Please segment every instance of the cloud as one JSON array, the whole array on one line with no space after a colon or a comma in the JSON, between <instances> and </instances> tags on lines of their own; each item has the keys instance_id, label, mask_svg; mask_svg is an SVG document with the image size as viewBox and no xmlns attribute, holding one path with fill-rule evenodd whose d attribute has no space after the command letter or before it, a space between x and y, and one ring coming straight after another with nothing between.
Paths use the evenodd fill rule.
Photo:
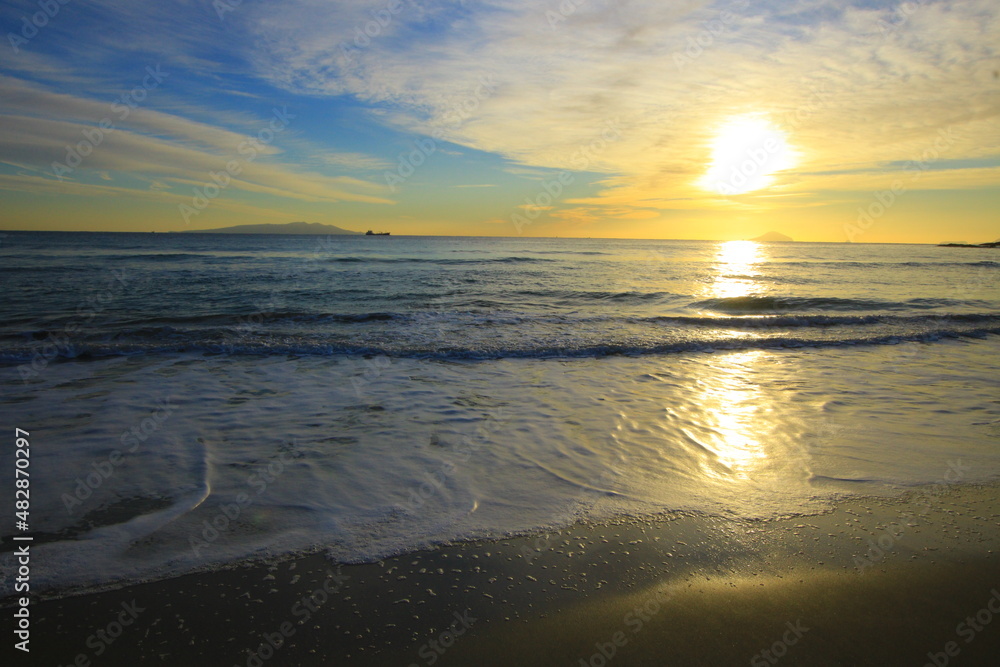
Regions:
<instances>
[{"instance_id":1,"label":"cloud","mask_svg":"<svg viewBox=\"0 0 1000 667\"><path fill-rule=\"evenodd\" d=\"M121 172L198 185L208 182L211 173L223 172L230 160L239 164L239 174L232 177L231 190L260 193L313 202L351 201L384 204L393 202L382 195L383 186L350 176L329 176L272 161L281 152L276 144L251 139L272 126L271 119L258 121L258 132L246 134L145 108L132 109L126 104L107 103L50 91L30 83L0 74L0 161L45 169L52 177L73 180L92 170L101 174ZM45 188L58 191L58 180Z\"/></svg>"},{"instance_id":2,"label":"cloud","mask_svg":"<svg viewBox=\"0 0 1000 667\"><path fill-rule=\"evenodd\" d=\"M349 95L382 109L384 121L414 133L440 132L450 142L503 156L525 169L579 169L605 174L599 194L586 202L592 206L671 209L679 201L715 201L719 196L696 185L706 168L715 131L731 116L761 113L781 128L800 157L796 169L776 176L770 194L810 193L841 188L866 188L864 179L824 176L821 171L853 168L877 173L888 162L913 159L935 143L938 133L956 127L958 137L940 151L942 156L960 158L1000 155L1000 93L994 73L1000 66L1000 11L993 0L925 2L902 17L897 3L850 5L829 1L758 3L734 2L533 2L435 3L421 8L410 2L361 44L352 41L385 3L324 3L305 1L247 7L244 28L267 45L251 57L260 76L286 90L309 95ZM594 143L609 122L621 123L621 137L593 153L581 169L580 150ZM456 124L455 105L472 98L484 76L495 82L495 89ZM951 187L981 187L981 173L940 175ZM618 207L608 214L623 217Z\"/></svg>"},{"instance_id":3,"label":"cloud","mask_svg":"<svg viewBox=\"0 0 1000 667\"><path fill-rule=\"evenodd\" d=\"M351 152L341 152L337 153L324 153L317 156L319 161L325 164L352 170L373 171L387 169L391 169L395 166L393 162L389 160L359 153Z\"/></svg>"},{"instance_id":4,"label":"cloud","mask_svg":"<svg viewBox=\"0 0 1000 667\"><path fill-rule=\"evenodd\" d=\"M110 198L167 203L173 205L190 204L191 198L188 194L179 194L167 191L161 187L151 187L147 190L138 190L124 187L56 180L32 175L12 175L0 174L0 190L8 190L48 196L73 196L93 198ZM213 209L221 209L258 218L262 216L278 220L286 218L287 212L244 203L221 197L213 201Z\"/></svg>"},{"instance_id":5,"label":"cloud","mask_svg":"<svg viewBox=\"0 0 1000 667\"><path fill-rule=\"evenodd\" d=\"M35 40L4 60L0 77L0 159L8 176L42 178L5 182L47 192L83 192L90 182L105 187L140 181L135 197L187 196L238 154L240 144L266 126L269 100L287 99L319 115L326 100L334 112L324 127L313 117L260 147L219 200L260 194L309 202L393 203L372 173L392 168L397 132L359 134L336 121L379 124L410 135L440 136L439 152L458 156L444 142L504 158L503 171L534 181L549 181L563 171L586 174L539 219L584 221L645 219L670 210L708 208L741 211L777 205L814 206L884 188L907 164L934 153L914 188L955 189L996 186L995 160L1000 154L1000 9L994 0L928 0L912 3L878 0L673 1L647 0L398 0L287 0L280 3L240 3L221 18L211 3L182 0L148 3L96 0L65 5ZM793 169L775 174L768 189L726 199L698 185L711 160L713 138L728 118L761 114L785 133L799 160ZM42 176L105 117L115 124L99 146L62 182ZM167 84L123 118L113 104L160 63ZM18 25L23 14L38 11L34 0L14 0L0 8L5 24Z\"/></svg>"},{"instance_id":6,"label":"cloud","mask_svg":"<svg viewBox=\"0 0 1000 667\"><path fill-rule=\"evenodd\" d=\"M193 143L209 149L225 151L233 151L245 139L246 135L147 108L130 99L126 101L120 95L107 101L99 101L62 93L52 92L42 86L8 76L0 75L0 109L5 115L22 114L33 117L55 119L95 125L104 120L116 127L123 127L155 135L168 136L180 141ZM168 78L171 74L169 68L159 70L162 77ZM264 152L273 153L278 150L273 147L265 147ZM147 95L156 95L155 88L145 91Z\"/></svg>"}]
</instances>

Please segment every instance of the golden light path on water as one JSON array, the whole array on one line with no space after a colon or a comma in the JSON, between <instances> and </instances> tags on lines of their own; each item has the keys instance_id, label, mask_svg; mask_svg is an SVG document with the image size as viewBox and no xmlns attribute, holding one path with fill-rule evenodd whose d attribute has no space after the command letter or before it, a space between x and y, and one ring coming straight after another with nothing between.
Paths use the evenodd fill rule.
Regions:
<instances>
[{"instance_id":1,"label":"golden light path on water","mask_svg":"<svg viewBox=\"0 0 1000 667\"><path fill-rule=\"evenodd\" d=\"M765 447L754 436L761 431L762 393L759 386L753 381L753 361L763 353L758 350L721 354L717 356L718 363L713 365L715 374L699 385L701 393L700 402L705 408L705 417L708 421L702 434L701 444L714 452L718 459L730 472L730 477L745 478L766 456ZM735 298L749 296L759 291L759 285L755 279L760 273L756 266L764 260L765 251L760 244L750 241L731 241L720 244L716 256L715 277L710 289L712 298ZM715 468L707 467L706 474L717 476Z\"/></svg>"},{"instance_id":2,"label":"golden light path on water","mask_svg":"<svg viewBox=\"0 0 1000 667\"><path fill-rule=\"evenodd\" d=\"M699 443L714 454L717 463L722 464L724 472L716 465L704 465L703 472L709 477L733 479L747 479L767 458L766 447L757 437L764 429L762 419L767 411L760 388L753 380L752 371L755 358L763 354L760 350L720 354L713 375L697 384L697 401L704 409L700 417L705 421L697 427Z\"/></svg>"},{"instance_id":3,"label":"golden light path on water","mask_svg":"<svg viewBox=\"0 0 1000 667\"><path fill-rule=\"evenodd\" d=\"M747 296L758 292L758 284L755 279L760 274L756 266L766 259L761 245L752 241L730 241L721 244L717 252L714 281L710 288L710 296L714 298L733 298Z\"/></svg>"}]
</instances>

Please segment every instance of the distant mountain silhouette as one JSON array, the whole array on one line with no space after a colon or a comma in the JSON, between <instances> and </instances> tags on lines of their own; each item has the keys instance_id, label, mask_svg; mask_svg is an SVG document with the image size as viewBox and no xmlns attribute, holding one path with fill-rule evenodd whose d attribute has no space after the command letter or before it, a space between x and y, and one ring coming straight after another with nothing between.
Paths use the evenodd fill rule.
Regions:
<instances>
[{"instance_id":1,"label":"distant mountain silhouette","mask_svg":"<svg viewBox=\"0 0 1000 667\"><path fill-rule=\"evenodd\" d=\"M774 231L769 232L749 240L757 242L793 242L793 238Z\"/></svg>"},{"instance_id":2,"label":"distant mountain silhouette","mask_svg":"<svg viewBox=\"0 0 1000 667\"><path fill-rule=\"evenodd\" d=\"M292 234L315 235L359 235L363 232L347 230L331 225L319 223L296 222L281 224L256 224L240 225L214 229L192 230L184 230L184 233L216 233L239 234Z\"/></svg>"},{"instance_id":3,"label":"distant mountain silhouette","mask_svg":"<svg viewBox=\"0 0 1000 667\"><path fill-rule=\"evenodd\" d=\"M952 247L975 248L1000 248L1000 240L997 241L978 244L973 244L952 242L937 244L941 247Z\"/></svg>"}]
</instances>

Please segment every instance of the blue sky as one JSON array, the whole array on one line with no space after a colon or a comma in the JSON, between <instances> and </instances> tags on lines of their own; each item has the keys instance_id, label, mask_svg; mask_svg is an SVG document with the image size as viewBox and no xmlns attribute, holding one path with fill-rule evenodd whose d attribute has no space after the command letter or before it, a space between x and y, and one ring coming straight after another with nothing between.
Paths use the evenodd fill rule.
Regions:
<instances>
[{"instance_id":1,"label":"blue sky","mask_svg":"<svg viewBox=\"0 0 1000 667\"><path fill-rule=\"evenodd\" d=\"M299 220L420 234L602 236L672 238L746 238L775 228L803 240L913 241L992 240L1000 235L994 212L1000 202L1000 11L993 0L852 3L823 1L725 2L682 1L418 2L412 0L135 2L38 0L7 2L0 9L5 41L0 50L0 228L162 231ZM705 175L759 169L751 190L712 187ZM782 160L760 152L767 141L782 143ZM857 227L862 212L878 213L871 225Z\"/></svg>"}]
</instances>

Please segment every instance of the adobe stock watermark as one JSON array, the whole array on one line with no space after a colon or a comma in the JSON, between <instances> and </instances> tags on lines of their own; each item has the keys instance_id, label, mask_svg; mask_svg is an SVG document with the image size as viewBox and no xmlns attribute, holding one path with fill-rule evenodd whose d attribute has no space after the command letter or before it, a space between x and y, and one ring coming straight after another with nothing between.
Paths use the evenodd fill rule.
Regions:
<instances>
[{"instance_id":1,"label":"adobe stock watermark","mask_svg":"<svg viewBox=\"0 0 1000 667\"><path fill-rule=\"evenodd\" d=\"M832 415L825 415L814 419L804 419L800 420L801 427L804 433L804 443L808 452L814 453L831 444L843 439L850 434L858 430L856 426L846 426L837 422Z\"/></svg>"},{"instance_id":2,"label":"adobe stock watermark","mask_svg":"<svg viewBox=\"0 0 1000 667\"><path fill-rule=\"evenodd\" d=\"M229 160L225 165L225 169L218 172L209 171L210 180L205 182L202 186L194 188L190 205L183 203L178 204L178 209L186 225L190 222L191 217L200 214L224 190L230 186L234 178L243 172L244 168L250 163L275 139L276 135L284 130L297 115L288 112L286 105L280 109L276 107L272 109L273 116L268 125L259 131L256 136L248 138L237 146L237 153L242 157Z\"/></svg>"},{"instance_id":3,"label":"adobe stock watermark","mask_svg":"<svg viewBox=\"0 0 1000 667\"><path fill-rule=\"evenodd\" d=\"M549 27L554 31L562 23L563 23L581 7L590 0L561 0L555 8L546 10L545 15L546 20Z\"/></svg>"},{"instance_id":4,"label":"adobe stock watermark","mask_svg":"<svg viewBox=\"0 0 1000 667\"><path fill-rule=\"evenodd\" d=\"M271 463L247 477L246 484L257 491L252 495L246 492L241 492L237 494L233 502L226 503L221 505L212 519L206 519L202 521L202 529L199 536L189 534L189 546L196 557L200 557L202 550L207 549L232 527L246 509L250 507L258 496L266 491L267 487L286 471L292 460L287 451L283 451L278 457L277 461Z\"/></svg>"},{"instance_id":5,"label":"adobe stock watermark","mask_svg":"<svg viewBox=\"0 0 1000 667\"><path fill-rule=\"evenodd\" d=\"M439 490L443 487L448 478L457 470L459 465L467 462L480 448L490 434L502 426L507 421L502 407L499 407L489 413L487 418L477 429L474 437L466 436L462 438L462 446L455 449L456 456L452 459L445 459L439 468L432 473L424 473L427 480L415 488L409 490L409 501L401 503L402 507L411 513L415 513Z\"/></svg>"},{"instance_id":6,"label":"adobe stock watermark","mask_svg":"<svg viewBox=\"0 0 1000 667\"><path fill-rule=\"evenodd\" d=\"M52 174L61 180L81 165L85 158L92 154L95 149L103 143L105 136L115 130L115 121L109 116L104 116L95 127L87 128L81 131L83 139L75 144L66 146L66 156L64 162L53 161L52 166ZM140 84L118 97L110 106L111 112L116 115L119 122L124 122L129 116L147 97L149 92L157 88L169 74L160 70L160 63L153 67L149 66L145 67L147 74Z\"/></svg>"},{"instance_id":7,"label":"adobe stock watermark","mask_svg":"<svg viewBox=\"0 0 1000 667\"><path fill-rule=\"evenodd\" d=\"M406 4L416 4L411 0L405 3L401 0L388 0L382 8L370 10L371 19L357 24L352 32L352 39L350 43L341 40L339 46L342 56L348 61L352 61L356 52L368 48L372 42L382 36L396 17L402 12Z\"/></svg>"},{"instance_id":8,"label":"adobe stock watermark","mask_svg":"<svg viewBox=\"0 0 1000 667\"><path fill-rule=\"evenodd\" d=\"M246 657L244 663L246 667L260 667L277 653L297 631L296 625L304 626L320 608L339 592L350 576L341 573L341 568L338 564L337 572L327 569L325 578L322 584L309 593L296 600L289 610L289 615L296 620L295 624L290 620L283 621L275 631L261 635L261 640L255 649L245 649Z\"/></svg>"},{"instance_id":9,"label":"adobe stock watermark","mask_svg":"<svg viewBox=\"0 0 1000 667\"><path fill-rule=\"evenodd\" d=\"M108 282L107 288L92 294L77 306L74 317L62 327L62 332L49 332L46 342L33 354L31 362L17 366L18 373L24 383L36 377L61 353L71 355L74 348L70 336L79 332L89 323L107 308L127 285L124 270L111 270L112 277Z\"/></svg>"},{"instance_id":10,"label":"adobe stock watermark","mask_svg":"<svg viewBox=\"0 0 1000 667\"><path fill-rule=\"evenodd\" d=\"M435 664L446 651L454 645L458 638L465 634L478 619L471 615L471 609L466 609L463 613L453 612L454 620L449 625L448 629L421 645L417 652L418 656L424 660L424 664L429 666ZM420 667L419 663L411 663L408 667Z\"/></svg>"},{"instance_id":11,"label":"adobe stock watermark","mask_svg":"<svg viewBox=\"0 0 1000 667\"><path fill-rule=\"evenodd\" d=\"M562 170L549 180L543 180L541 188L534 196L527 196L524 203L518 206L523 212L514 211L509 218L518 234L523 233L523 229L537 220L541 214L564 196L565 188L575 183L575 176L568 170ZM586 171L589 167L607 148L610 143L618 141L622 138L620 119L617 117L604 123L595 138L588 143L580 145L570 156L569 163L574 171Z\"/></svg>"},{"instance_id":12,"label":"adobe stock watermark","mask_svg":"<svg viewBox=\"0 0 1000 667\"><path fill-rule=\"evenodd\" d=\"M531 546L525 545L520 546L520 552L526 563L530 565L544 551L550 549L555 538L560 537L561 533L546 533L533 539ZM615 467L608 469L604 469L598 477L588 483L590 488L603 488L621 474ZM581 489L572 502L581 502L585 500L589 489L585 487Z\"/></svg>"},{"instance_id":13,"label":"adobe stock watermark","mask_svg":"<svg viewBox=\"0 0 1000 667\"><path fill-rule=\"evenodd\" d=\"M1000 591L994 588L990 591L991 596L983 607L973 615L967 617L956 626L955 634L964 639L965 644L971 643L979 633L983 632L993 620L995 615L1000 615ZM922 667L946 667L951 662L951 658L957 657L961 652L961 647L957 641L948 641L940 652L927 652L928 661Z\"/></svg>"},{"instance_id":14,"label":"adobe stock watermark","mask_svg":"<svg viewBox=\"0 0 1000 667\"><path fill-rule=\"evenodd\" d=\"M115 448L102 460L92 463L93 471L83 477L77 477L73 494L63 493L61 499L68 513L72 514L75 508L91 497L116 471L125 461L127 455L136 453L142 444L158 431L176 409L176 405L171 404L171 396L160 400L158 407L147 417L120 434L119 442L124 450Z\"/></svg>"},{"instance_id":15,"label":"adobe stock watermark","mask_svg":"<svg viewBox=\"0 0 1000 667\"><path fill-rule=\"evenodd\" d=\"M92 651L95 658L102 656L124 633L126 629L133 625L146 608L139 606L134 598L131 602L121 602L121 609L115 618L89 636L85 641L86 647ZM79 667L89 667L92 663L88 653L78 653L70 664Z\"/></svg>"},{"instance_id":16,"label":"adobe stock watermark","mask_svg":"<svg viewBox=\"0 0 1000 667\"><path fill-rule=\"evenodd\" d=\"M234 11L243 5L243 0L213 0L212 6L215 10L220 21L224 21L225 15Z\"/></svg>"},{"instance_id":17,"label":"adobe stock watermark","mask_svg":"<svg viewBox=\"0 0 1000 667\"><path fill-rule=\"evenodd\" d=\"M749 0L738 0L727 9L720 11L717 18L702 22L703 29L695 36L687 36L686 47L683 51L674 51L673 60L677 70L681 70L686 66L702 56L706 49L710 49L715 43L716 39L724 33L738 17L734 12L744 9L749 5Z\"/></svg>"},{"instance_id":18,"label":"adobe stock watermark","mask_svg":"<svg viewBox=\"0 0 1000 667\"><path fill-rule=\"evenodd\" d=\"M215 350L222 353L233 354L240 351L240 335L245 334L252 334L255 328L265 327L271 320L268 316L283 310L287 302L287 296L290 291L303 286L304 277L308 271L323 267L321 262L326 255L340 249L338 241L342 241L343 237L336 235L317 236L313 248L290 273L291 281L280 289L271 289L264 301L254 301L254 312L238 316L235 325L224 330L224 339ZM374 370L370 365L354 388L360 397L362 386L372 379ZM286 319L282 323L286 325L295 321Z\"/></svg>"},{"instance_id":19,"label":"adobe stock watermark","mask_svg":"<svg viewBox=\"0 0 1000 667\"><path fill-rule=\"evenodd\" d=\"M29 17L23 16L21 22L21 28L18 33L8 32L8 40L15 54L20 54L20 47L26 45L60 13L62 6L68 5L71 0L37 0L36 4L40 10Z\"/></svg>"},{"instance_id":20,"label":"adobe stock watermark","mask_svg":"<svg viewBox=\"0 0 1000 667\"><path fill-rule=\"evenodd\" d=\"M998 278L997 274L998 266L984 262L979 265L973 275L964 277L957 281L952 281L950 287L950 293L953 298L962 299L982 299L986 298L984 291L997 285Z\"/></svg>"},{"instance_id":21,"label":"adobe stock watermark","mask_svg":"<svg viewBox=\"0 0 1000 667\"><path fill-rule=\"evenodd\" d=\"M355 375L350 378L350 382L355 391L356 397L362 398L364 393L364 388L378 379L392 364L391 359L385 355L379 355L372 358L364 358L358 363L363 369L360 375Z\"/></svg>"},{"instance_id":22,"label":"adobe stock watermark","mask_svg":"<svg viewBox=\"0 0 1000 667\"><path fill-rule=\"evenodd\" d=\"M384 170L384 179L390 192L396 192L398 187L405 183L438 149L438 142L444 141L446 127L456 127L469 117L487 100L494 94L498 86L491 74L480 77L478 86L462 99L451 104L442 115L445 126L433 129L431 136L414 139L411 143L413 150L398 154L397 167L395 171Z\"/></svg>"},{"instance_id":23,"label":"adobe stock watermark","mask_svg":"<svg viewBox=\"0 0 1000 667\"><path fill-rule=\"evenodd\" d=\"M766 667L777 664L788 652L789 648L796 644L810 628L803 626L800 618L793 623L789 621L785 623L787 628L780 639L773 642L769 648L761 650L751 658L750 663L753 667Z\"/></svg>"},{"instance_id":24,"label":"adobe stock watermark","mask_svg":"<svg viewBox=\"0 0 1000 667\"><path fill-rule=\"evenodd\" d=\"M809 95L806 102L800 105L794 110L783 115L780 125L790 131L796 129L809 118L819 111L830 106L832 102L836 97L828 81L823 80L816 84L808 84Z\"/></svg>"},{"instance_id":25,"label":"adobe stock watermark","mask_svg":"<svg viewBox=\"0 0 1000 667\"><path fill-rule=\"evenodd\" d=\"M882 529L877 539L868 538L868 551L863 555L854 555L853 562L859 574L863 574L869 568L880 562L888 556L905 535L908 526L915 526L916 515L909 512L902 512L899 520L890 523ZM923 508L918 516L925 516L932 508L932 500L936 499L949 485L955 484L964 480L969 467L963 464L961 459L948 462L948 469L944 475L943 481L934 484L929 488L924 490L914 502Z\"/></svg>"},{"instance_id":26,"label":"adobe stock watermark","mask_svg":"<svg viewBox=\"0 0 1000 667\"><path fill-rule=\"evenodd\" d=\"M940 156L942 152L956 143L961 138L955 126L950 126L946 129L939 130L933 145L923 150L921 155L908 162L905 172L910 174L905 184L902 179L897 179L892 182L889 189L876 192L872 196L874 200L865 207L859 207L857 217L854 223L845 223L843 229L848 241L852 242L871 228L909 189L908 184L919 180L922 176Z\"/></svg>"},{"instance_id":27,"label":"adobe stock watermark","mask_svg":"<svg viewBox=\"0 0 1000 667\"><path fill-rule=\"evenodd\" d=\"M774 137L767 137L762 141L760 146L745 148L745 158L731 168L728 181L717 181L714 188L723 195L728 196L739 194L750 180L764 170L767 163L779 155L784 148Z\"/></svg>"},{"instance_id":28,"label":"adobe stock watermark","mask_svg":"<svg viewBox=\"0 0 1000 667\"><path fill-rule=\"evenodd\" d=\"M926 0L916 0L912 2L903 2L893 8L889 19L879 18L876 23L880 35L884 39L894 33L902 26L909 21L910 17L914 12L925 4Z\"/></svg>"},{"instance_id":29,"label":"adobe stock watermark","mask_svg":"<svg viewBox=\"0 0 1000 667\"><path fill-rule=\"evenodd\" d=\"M644 628L666 605L674 596L672 589L659 589L653 593L641 604L637 605L624 614L622 618L622 624L630 634L623 630L616 631L605 642L599 641L594 644L595 652L584 658L579 659L578 667L603 667L616 657L620 649L628 644L631 637L641 632Z\"/></svg>"}]
</instances>

